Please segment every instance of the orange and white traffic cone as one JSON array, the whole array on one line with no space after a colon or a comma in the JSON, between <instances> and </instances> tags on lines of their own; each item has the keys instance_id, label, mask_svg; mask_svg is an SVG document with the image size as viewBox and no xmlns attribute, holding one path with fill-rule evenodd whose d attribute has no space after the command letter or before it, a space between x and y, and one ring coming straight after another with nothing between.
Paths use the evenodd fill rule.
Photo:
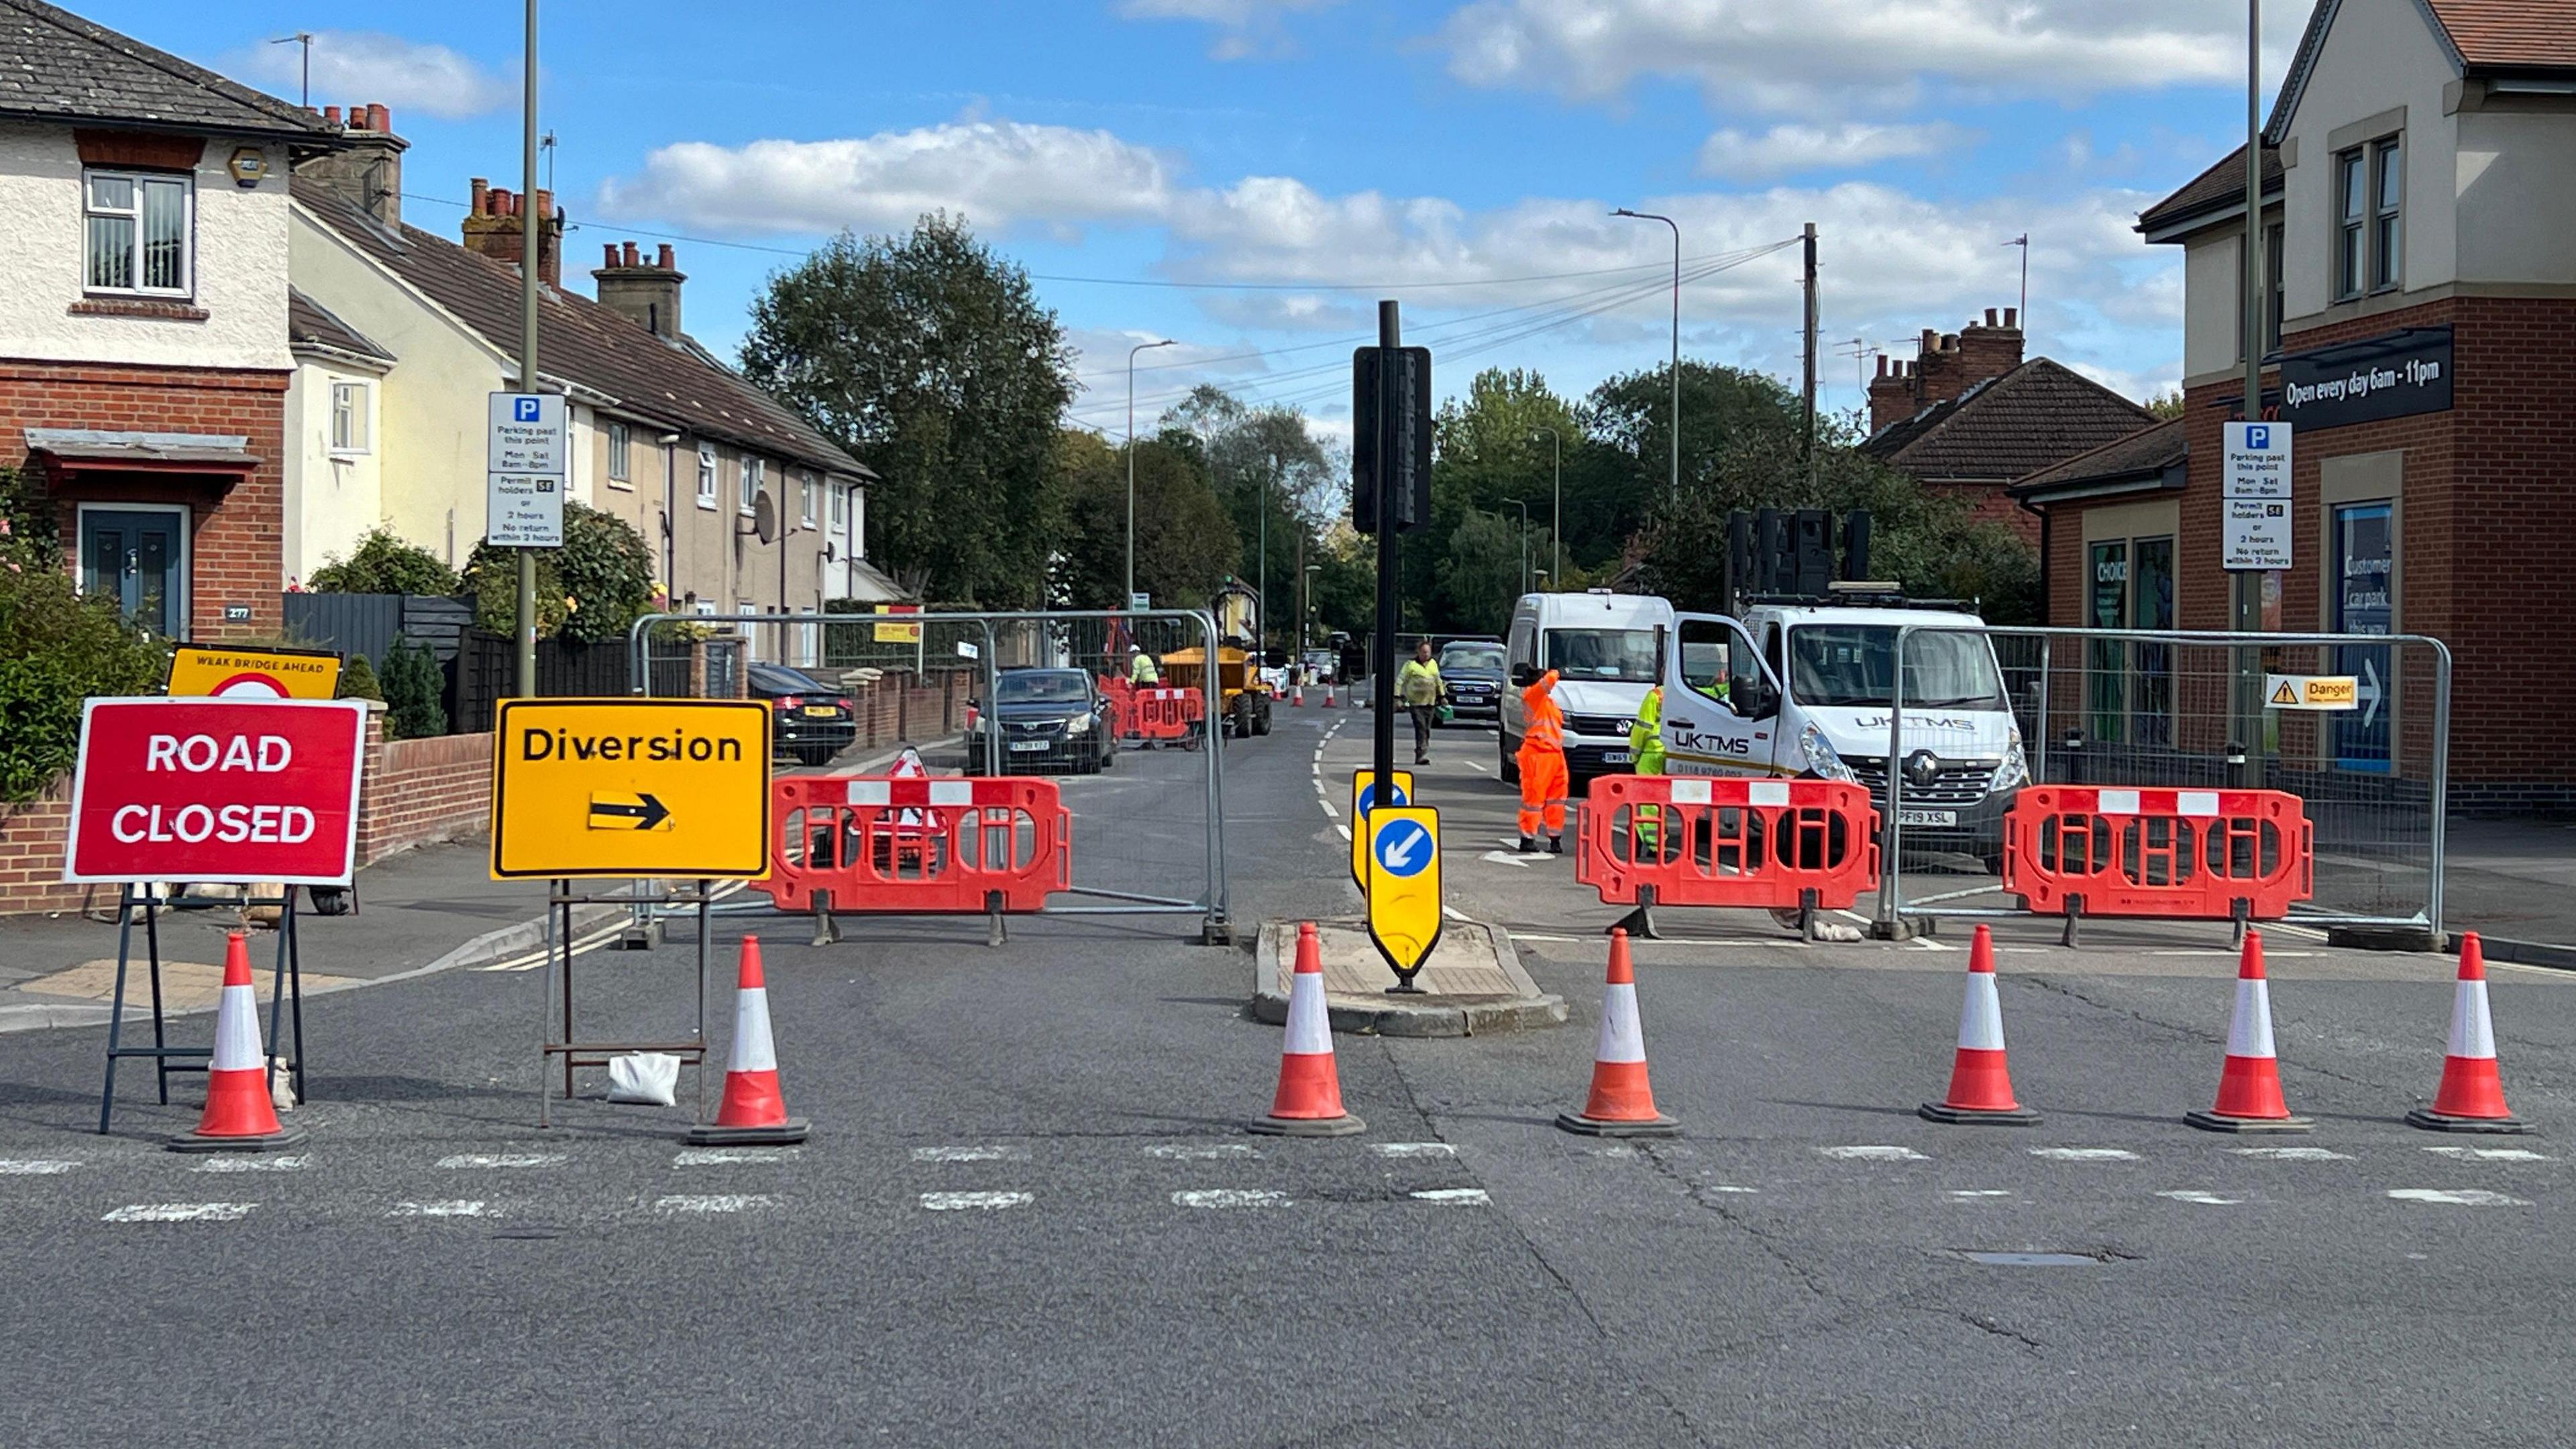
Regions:
<instances>
[{"instance_id":1,"label":"orange and white traffic cone","mask_svg":"<svg viewBox=\"0 0 2576 1449\"><path fill-rule=\"evenodd\" d=\"M265 1151L295 1145L307 1137L302 1130L283 1126L277 1116L268 1081L268 1058L261 1041L256 994L244 934L236 932L229 936L214 1042L208 1065L208 1093L200 1123L193 1133L169 1141L169 1150L191 1153Z\"/></svg>"},{"instance_id":2,"label":"orange and white traffic cone","mask_svg":"<svg viewBox=\"0 0 2576 1449\"><path fill-rule=\"evenodd\" d=\"M2234 1009L2218 1095L2213 1110L2187 1112L2186 1123L2206 1130L2236 1132L2306 1132L2314 1126L2310 1119L2291 1116L2284 1102L2277 1068L2260 934L2248 929L2243 945Z\"/></svg>"},{"instance_id":3,"label":"orange and white traffic cone","mask_svg":"<svg viewBox=\"0 0 2576 1449\"><path fill-rule=\"evenodd\" d=\"M1336 691L1335 683L1328 680L1325 685L1323 707L1328 708L1337 708Z\"/></svg>"},{"instance_id":4,"label":"orange and white traffic cone","mask_svg":"<svg viewBox=\"0 0 2576 1449\"><path fill-rule=\"evenodd\" d=\"M1926 1102L1919 1107L1919 1115L1934 1122L2030 1125L2041 1119L2016 1101L2010 1081L1989 926L1979 923L1974 933L1951 1081L1945 1098L1938 1103Z\"/></svg>"},{"instance_id":5,"label":"orange and white traffic cone","mask_svg":"<svg viewBox=\"0 0 2576 1449\"><path fill-rule=\"evenodd\" d=\"M2481 939L2473 932L2464 934L2443 1073L2433 1106L2410 1110L2405 1119L2409 1125L2430 1130L2500 1134L2529 1132L2528 1125L2511 1115L2502 1092L2488 1002Z\"/></svg>"},{"instance_id":6,"label":"orange and white traffic cone","mask_svg":"<svg viewBox=\"0 0 2576 1449\"><path fill-rule=\"evenodd\" d=\"M1320 944L1314 924L1306 921L1300 925L1278 1084L1270 1114L1248 1124L1250 1130L1263 1134L1297 1136L1339 1136L1363 1132L1366 1123L1345 1110L1340 1094L1320 961Z\"/></svg>"},{"instance_id":7,"label":"orange and white traffic cone","mask_svg":"<svg viewBox=\"0 0 2576 1449\"><path fill-rule=\"evenodd\" d=\"M1304 708L1304 702L1302 690L1302 682L1291 685L1291 694L1290 701L1291 707Z\"/></svg>"},{"instance_id":8,"label":"orange and white traffic cone","mask_svg":"<svg viewBox=\"0 0 2576 1449\"><path fill-rule=\"evenodd\" d=\"M1556 1124L1565 1131L1611 1137L1679 1135L1679 1122L1658 1112L1652 1097L1636 996L1628 936L1624 929L1612 930L1600 1032L1588 1099L1581 1112L1560 1113Z\"/></svg>"},{"instance_id":9,"label":"orange and white traffic cone","mask_svg":"<svg viewBox=\"0 0 2576 1449\"><path fill-rule=\"evenodd\" d=\"M762 958L756 936L745 936L741 942L735 1025L723 1095L716 1123L693 1126L685 1140L694 1145L792 1144L807 1140L809 1122L788 1116L783 1103L769 1015Z\"/></svg>"}]
</instances>

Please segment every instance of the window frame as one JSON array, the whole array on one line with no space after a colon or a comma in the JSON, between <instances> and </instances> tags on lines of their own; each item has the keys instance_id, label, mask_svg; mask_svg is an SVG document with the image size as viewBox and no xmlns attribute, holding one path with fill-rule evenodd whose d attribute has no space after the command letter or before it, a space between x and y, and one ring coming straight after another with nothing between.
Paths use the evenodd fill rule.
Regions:
<instances>
[{"instance_id":1,"label":"window frame","mask_svg":"<svg viewBox=\"0 0 2576 1449\"><path fill-rule=\"evenodd\" d=\"M756 501L765 483L765 459L746 456L738 462L738 514L743 517L756 517Z\"/></svg>"},{"instance_id":2,"label":"window frame","mask_svg":"<svg viewBox=\"0 0 2576 1449\"><path fill-rule=\"evenodd\" d=\"M849 518L849 501L850 485L839 483L829 484L828 516L830 528L837 531L845 528Z\"/></svg>"},{"instance_id":3,"label":"window frame","mask_svg":"<svg viewBox=\"0 0 2576 1449\"><path fill-rule=\"evenodd\" d=\"M370 384L360 379L334 379L329 382L327 436L328 451L332 457L358 457L368 455L372 449ZM352 399L352 405L343 411L343 396ZM351 426L345 433L342 426L344 417Z\"/></svg>"},{"instance_id":4,"label":"window frame","mask_svg":"<svg viewBox=\"0 0 2576 1449\"><path fill-rule=\"evenodd\" d=\"M2369 222L2369 293L2399 290L2403 287L2405 151L2401 132L2369 143L2367 176L2370 189L2366 210ZM2389 189L2392 178L2397 191L2393 201Z\"/></svg>"},{"instance_id":5,"label":"window frame","mask_svg":"<svg viewBox=\"0 0 2576 1449\"><path fill-rule=\"evenodd\" d=\"M2265 293L2264 345L2266 356L2276 355L2282 351L2282 334L2286 310L2286 219L2270 223L2263 230L2265 252L2263 282Z\"/></svg>"},{"instance_id":6,"label":"window frame","mask_svg":"<svg viewBox=\"0 0 2576 1449\"><path fill-rule=\"evenodd\" d=\"M816 480L810 470L800 470L799 483L800 527L809 531L816 528L818 517L816 510Z\"/></svg>"},{"instance_id":7,"label":"window frame","mask_svg":"<svg viewBox=\"0 0 2576 1449\"><path fill-rule=\"evenodd\" d=\"M83 166L80 179L82 292L88 296L184 301L195 300L196 178L193 172L107 166ZM181 243L178 257L181 282L176 287L152 287L142 283L146 265L145 194L152 185L175 185L181 194ZM97 218L123 218L132 228L127 257L131 286L97 285L91 278L91 222ZM125 209L101 208L94 200L93 183L100 178L128 181L134 188L134 201Z\"/></svg>"},{"instance_id":8,"label":"window frame","mask_svg":"<svg viewBox=\"0 0 2576 1449\"><path fill-rule=\"evenodd\" d=\"M2330 270L2333 300L2347 302L2363 295L2363 280L2368 274L2368 197L2355 194L2369 185L2366 144L2339 151L2334 157Z\"/></svg>"},{"instance_id":9,"label":"window frame","mask_svg":"<svg viewBox=\"0 0 2576 1449\"><path fill-rule=\"evenodd\" d=\"M698 508L711 511L717 510L720 505L719 459L714 445L702 442L697 447L697 474L695 495Z\"/></svg>"},{"instance_id":10,"label":"window frame","mask_svg":"<svg viewBox=\"0 0 2576 1449\"><path fill-rule=\"evenodd\" d=\"M606 426L606 459L607 479L613 484L623 484L631 487L631 472L632 434L628 423L611 420Z\"/></svg>"}]
</instances>

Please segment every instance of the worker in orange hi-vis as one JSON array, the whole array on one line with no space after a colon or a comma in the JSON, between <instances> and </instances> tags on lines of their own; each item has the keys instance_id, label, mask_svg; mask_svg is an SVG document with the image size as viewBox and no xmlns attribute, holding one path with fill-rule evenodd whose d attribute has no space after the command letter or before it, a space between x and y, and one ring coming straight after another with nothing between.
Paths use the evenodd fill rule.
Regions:
<instances>
[{"instance_id":1,"label":"worker in orange hi-vis","mask_svg":"<svg viewBox=\"0 0 2576 1449\"><path fill-rule=\"evenodd\" d=\"M1523 691L1526 733L1516 757L1523 796L1518 818L1521 854L1537 853L1537 836L1544 823L1548 853L1561 855L1570 777L1563 747L1564 713L1551 695L1559 676L1551 669Z\"/></svg>"}]
</instances>

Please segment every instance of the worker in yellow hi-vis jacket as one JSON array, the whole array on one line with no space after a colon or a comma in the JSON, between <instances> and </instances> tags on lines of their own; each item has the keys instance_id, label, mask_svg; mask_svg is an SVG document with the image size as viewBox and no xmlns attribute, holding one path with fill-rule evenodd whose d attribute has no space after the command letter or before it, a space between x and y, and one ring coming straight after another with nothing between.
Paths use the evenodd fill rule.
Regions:
<instances>
[{"instance_id":1,"label":"worker in yellow hi-vis jacket","mask_svg":"<svg viewBox=\"0 0 2576 1449\"><path fill-rule=\"evenodd\" d=\"M1666 753L1661 739L1662 687L1658 685L1650 690L1631 724L1629 739L1634 773L1639 776L1661 776L1664 772ZM1664 810L1660 807L1640 805L1634 808L1633 821L1636 854L1639 859L1654 859L1660 856Z\"/></svg>"}]
</instances>

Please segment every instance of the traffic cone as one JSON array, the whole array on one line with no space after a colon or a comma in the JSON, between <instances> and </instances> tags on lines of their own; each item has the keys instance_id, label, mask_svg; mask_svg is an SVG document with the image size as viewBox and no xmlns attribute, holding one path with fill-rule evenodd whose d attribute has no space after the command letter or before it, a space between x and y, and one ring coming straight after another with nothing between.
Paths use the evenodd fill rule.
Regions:
<instances>
[{"instance_id":1,"label":"traffic cone","mask_svg":"<svg viewBox=\"0 0 2576 1449\"><path fill-rule=\"evenodd\" d=\"M723 1096L716 1122L692 1127L685 1138L692 1145L786 1144L803 1142L809 1135L809 1122L787 1116L780 1087L767 1002L761 951L755 935L742 939L739 963L736 1017Z\"/></svg>"},{"instance_id":2,"label":"traffic cone","mask_svg":"<svg viewBox=\"0 0 2576 1449\"><path fill-rule=\"evenodd\" d=\"M1325 685L1323 707L1328 708L1338 708L1336 698L1336 686L1332 681L1328 680Z\"/></svg>"},{"instance_id":3,"label":"traffic cone","mask_svg":"<svg viewBox=\"0 0 2576 1449\"><path fill-rule=\"evenodd\" d=\"M193 1133L169 1141L169 1150L192 1153L267 1151L302 1143L307 1133L281 1125L271 1098L268 1080L268 1059L261 1040L256 997L244 934L236 932L229 936L214 1042L208 1065L208 1093L200 1123Z\"/></svg>"},{"instance_id":4,"label":"traffic cone","mask_svg":"<svg viewBox=\"0 0 2576 1449\"><path fill-rule=\"evenodd\" d=\"M2187 1112L2186 1123L2206 1130L2236 1132L2304 1132L2312 1129L2312 1120L2291 1115L2284 1104L2277 1067L2259 931L2245 932L2235 1004L2217 1100L2212 1110Z\"/></svg>"},{"instance_id":5,"label":"traffic cone","mask_svg":"<svg viewBox=\"0 0 2576 1449\"><path fill-rule=\"evenodd\" d=\"M1990 928L1982 923L1975 928L1950 1086L1943 1101L1921 1103L1919 1116L1944 1123L2033 1124L2041 1119L2016 1101L2009 1078Z\"/></svg>"},{"instance_id":6,"label":"traffic cone","mask_svg":"<svg viewBox=\"0 0 2576 1449\"><path fill-rule=\"evenodd\" d=\"M1298 1136L1340 1136L1364 1131L1364 1120L1345 1111L1340 1094L1321 967L1319 938L1312 922L1300 924L1278 1086L1270 1114L1248 1124L1250 1130L1264 1134Z\"/></svg>"},{"instance_id":7,"label":"traffic cone","mask_svg":"<svg viewBox=\"0 0 2576 1449\"><path fill-rule=\"evenodd\" d=\"M1302 689L1302 682L1292 685L1290 701L1291 707L1303 708L1304 704Z\"/></svg>"},{"instance_id":8,"label":"traffic cone","mask_svg":"<svg viewBox=\"0 0 2576 1449\"><path fill-rule=\"evenodd\" d=\"M1612 930L1600 1032L1588 1100L1580 1113L1560 1113L1556 1123L1561 1129L1587 1135L1614 1137L1679 1135L1679 1122L1658 1112L1652 1098L1640 1024L1628 938L1623 928Z\"/></svg>"},{"instance_id":9,"label":"traffic cone","mask_svg":"<svg viewBox=\"0 0 2576 1449\"><path fill-rule=\"evenodd\" d=\"M2409 1125L2430 1130L2500 1134L2526 1133L2530 1128L2509 1113L2501 1087L2488 1002L2481 939L2473 932L2464 933L2444 1069L2433 1107L2410 1109L2405 1119Z\"/></svg>"}]
</instances>

